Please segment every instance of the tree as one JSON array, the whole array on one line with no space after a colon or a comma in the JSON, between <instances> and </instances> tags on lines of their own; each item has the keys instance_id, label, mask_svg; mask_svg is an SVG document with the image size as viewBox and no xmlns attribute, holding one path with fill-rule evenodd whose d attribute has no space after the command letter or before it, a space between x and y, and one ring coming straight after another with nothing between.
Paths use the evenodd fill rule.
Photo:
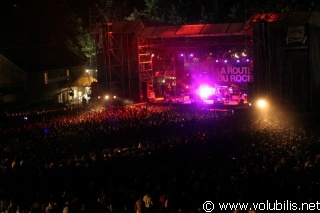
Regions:
<instances>
[{"instance_id":1,"label":"tree","mask_svg":"<svg viewBox=\"0 0 320 213\"><path fill-rule=\"evenodd\" d=\"M145 19L151 21L164 22L164 7L161 8L160 0L145 0L145 8L142 14Z\"/></svg>"},{"instance_id":2,"label":"tree","mask_svg":"<svg viewBox=\"0 0 320 213\"><path fill-rule=\"evenodd\" d=\"M212 19L213 14L209 12L206 11L204 6L202 4L201 15L201 20L200 18L199 23L205 24L208 23L212 22L213 17Z\"/></svg>"},{"instance_id":3,"label":"tree","mask_svg":"<svg viewBox=\"0 0 320 213\"><path fill-rule=\"evenodd\" d=\"M102 22L107 21L114 20L115 13L113 13L113 1L111 0L100 0L100 1L96 3L95 8L96 9L98 14L97 14Z\"/></svg>"},{"instance_id":4,"label":"tree","mask_svg":"<svg viewBox=\"0 0 320 213\"><path fill-rule=\"evenodd\" d=\"M240 6L238 2L237 2L230 8L230 12L227 17L228 17L229 22L244 22L246 21L244 15L243 17L243 12L244 8Z\"/></svg>"},{"instance_id":5,"label":"tree","mask_svg":"<svg viewBox=\"0 0 320 213\"><path fill-rule=\"evenodd\" d=\"M83 26L83 22L81 18L75 14L73 13L66 17L65 25L69 26L69 28L65 31L67 35L63 35L62 38L65 37L67 41L63 43L69 49L79 56L87 58L90 63L92 61L91 60L94 56L95 41L94 40L90 34L88 29Z\"/></svg>"},{"instance_id":6,"label":"tree","mask_svg":"<svg viewBox=\"0 0 320 213\"><path fill-rule=\"evenodd\" d=\"M309 0L285 0L269 1L265 0L265 1L258 2L254 0L244 0L246 5L246 8L248 13L248 17L256 13L272 13L293 12L299 12L316 11L320 11L320 3L319 1Z\"/></svg>"},{"instance_id":7,"label":"tree","mask_svg":"<svg viewBox=\"0 0 320 213\"><path fill-rule=\"evenodd\" d=\"M134 8L134 10L129 16L125 18L125 20L130 21L134 21L141 20L142 15L143 14L139 12L137 8Z\"/></svg>"},{"instance_id":8,"label":"tree","mask_svg":"<svg viewBox=\"0 0 320 213\"><path fill-rule=\"evenodd\" d=\"M168 14L167 22L169 23L176 24L181 24L185 23L186 20L180 15L179 14L177 10L176 11L176 7L172 4L171 8Z\"/></svg>"}]
</instances>

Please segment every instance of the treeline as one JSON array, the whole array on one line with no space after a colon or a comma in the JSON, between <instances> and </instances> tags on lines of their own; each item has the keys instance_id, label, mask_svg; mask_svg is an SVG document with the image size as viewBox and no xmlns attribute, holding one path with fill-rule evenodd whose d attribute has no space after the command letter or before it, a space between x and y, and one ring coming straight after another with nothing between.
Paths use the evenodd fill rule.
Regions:
<instances>
[{"instance_id":1,"label":"treeline","mask_svg":"<svg viewBox=\"0 0 320 213\"><path fill-rule=\"evenodd\" d=\"M28 1L20 0L4 0L0 2L0 24L1 28L0 37L0 48L7 47L45 44L50 43L58 43L68 48L79 55L88 58L93 55L94 42L90 35L90 28L94 23L104 21L137 20L146 20L174 24L216 23L237 22L243 22L250 18L254 13L260 13L298 11L320 11L320 1L316 0L263 0L259 1L251 0L155 0L66 0L32 0Z\"/></svg>"}]
</instances>

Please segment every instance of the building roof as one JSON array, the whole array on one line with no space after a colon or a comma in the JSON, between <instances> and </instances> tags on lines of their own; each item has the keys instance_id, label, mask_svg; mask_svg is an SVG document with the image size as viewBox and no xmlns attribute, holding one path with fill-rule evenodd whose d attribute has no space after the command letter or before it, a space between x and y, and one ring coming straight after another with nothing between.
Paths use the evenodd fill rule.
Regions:
<instances>
[{"instance_id":1,"label":"building roof","mask_svg":"<svg viewBox=\"0 0 320 213\"><path fill-rule=\"evenodd\" d=\"M185 25L163 26L154 26L144 27L139 36L142 37L178 37L189 36L193 37L198 36L220 36L239 35L243 35L244 31L245 23L224 23L222 24L201 24Z\"/></svg>"},{"instance_id":2,"label":"building roof","mask_svg":"<svg viewBox=\"0 0 320 213\"><path fill-rule=\"evenodd\" d=\"M108 26L110 31L114 33L134 33L138 35L142 38L153 37L188 37L205 36L219 36L240 35L244 35L248 29L246 23L231 23L209 24L200 24L182 25L178 25L159 23L143 21L117 21L113 22L107 23L103 26ZM91 31L92 34L99 34L101 29L102 25L98 23Z\"/></svg>"},{"instance_id":3,"label":"building roof","mask_svg":"<svg viewBox=\"0 0 320 213\"><path fill-rule=\"evenodd\" d=\"M246 35L246 34L250 33L249 29L261 21L266 21L274 25L285 26L299 26L307 24L307 23L313 26L320 26L320 12L288 12L286 13L279 13L257 14L253 15L248 21L241 23L229 23L207 24L176 25L145 21L115 21L103 24L99 23L94 26L91 31L92 34L100 34L102 26L108 26L110 32L117 33L136 33L140 38L157 37L181 37L212 36Z\"/></svg>"},{"instance_id":4,"label":"building roof","mask_svg":"<svg viewBox=\"0 0 320 213\"><path fill-rule=\"evenodd\" d=\"M85 65L86 61L71 52L56 45L46 45L42 46L35 46L23 47L9 48L1 49L0 54L1 54L19 67L25 71L30 72L34 72L45 71L70 67L79 66Z\"/></svg>"},{"instance_id":5,"label":"building roof","mask_svg":"<svg viewBox=\"0 0 320 213\"><path fill-rule=\"evenodd\" d=\"M93 82L97 82L97 79L95 78L91 75L87 73L84 73L82 74L76 79L72 82L70 86L86 87L90 87L92 83Z\"/></svg>"}]
</instances>

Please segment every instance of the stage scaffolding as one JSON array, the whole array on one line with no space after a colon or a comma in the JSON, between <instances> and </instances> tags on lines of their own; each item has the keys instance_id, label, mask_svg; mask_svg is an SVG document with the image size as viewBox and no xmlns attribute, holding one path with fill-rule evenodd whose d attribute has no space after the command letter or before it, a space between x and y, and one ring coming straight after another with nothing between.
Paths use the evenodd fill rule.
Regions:
<instances>
[{"instance_id":1,"label":"stage scaffolding","mask_svg":"<svg viewBox=\"0 0 320 213\"><path fill-rule=\"evenodd\" d=\"M163 79L168 78L173 79L173 84L176 84L176 74L175 57L176 48L170 48L165 45L164 38L160 38L154 37L156 38L138 38L138 47L139 51L138 55L139 61L139 75L140 83L141 99L149 99L144 95L150 95L150 93L154 93L154 85L158 85L158 79L161 78ZM144 91L145 87L144 84L147 84L147 91Z\"/></svg>"}]
</instances>

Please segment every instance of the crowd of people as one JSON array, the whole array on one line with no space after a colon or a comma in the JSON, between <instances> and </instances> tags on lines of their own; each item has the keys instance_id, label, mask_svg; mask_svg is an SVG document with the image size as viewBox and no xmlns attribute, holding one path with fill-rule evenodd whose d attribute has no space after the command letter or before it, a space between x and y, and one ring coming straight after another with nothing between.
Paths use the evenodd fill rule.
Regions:
<instances>
[{"instance_id":1,"label":"crowd of people","mask_svg":"<svg viewBox=\"0 0 320 213\"><path fill-rule=\"evenodd\" d=\"M199 106L193 107L145 105L113 106L86 107L80 106L61 107L54 109L7 112L3 115L0 149L0 212L31 212L37 213L60 212L134 212L138 213L149 212L203 212L202 205L205 201L220 202L245 202L250 203L277 200L281 201L288 200L295 202L311 202L318 199L317 192L320 188L319 182L320 150L320 136L317 130L316 116L293 116L280 111L261 114L253 110L220 110Z\"/></svg>"}]
</instances>

